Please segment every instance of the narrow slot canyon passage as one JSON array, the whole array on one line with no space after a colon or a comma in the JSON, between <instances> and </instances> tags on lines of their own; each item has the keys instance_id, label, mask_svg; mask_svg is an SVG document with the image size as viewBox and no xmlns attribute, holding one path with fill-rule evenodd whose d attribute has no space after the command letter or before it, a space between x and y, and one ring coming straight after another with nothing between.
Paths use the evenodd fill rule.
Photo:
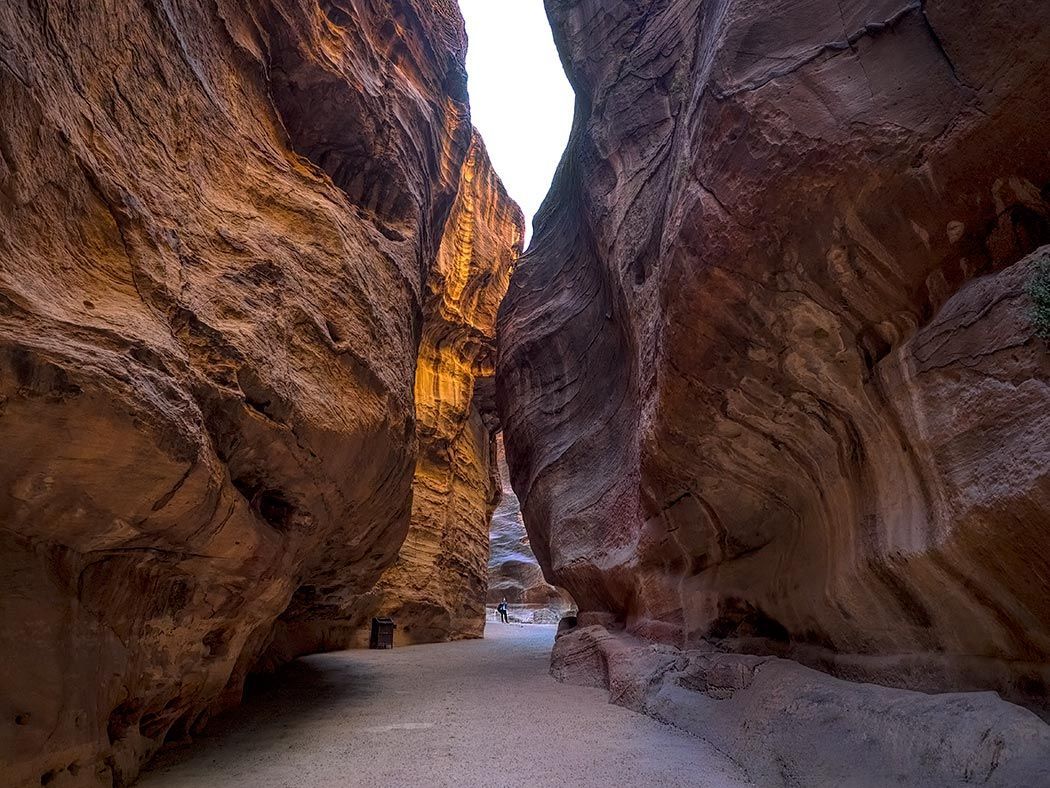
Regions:
<instances>
[{"instance_id":1,"label":"narrow slot canyon passage","mask_svg":"<svg viewBox=\"0 0 1050 788\"><path fill-rule=\"evenodd\" d=\"M237 788L284 788L288 786L458 786L482 788L506 786L701 786L716 788L752 785L729 758L693 736L607 702L605 690L559 684L548 673L555 626L488 624L484 640L414 646L390 651L354 651L306 657L287 667L248 699L243 707L220 719L199 742L164 752L138 784L146 788L190 788L209 785Z\"/></svg>"},{"instance_id":2,"label":"narrow slot canyon passage","mask_svg":"<svg viewBox=\"0 0 1050 788\"><path fill-rule=\"evenodd\" d=\"M1050 2L1022 0L1 0L0 34L0 788L431 788L650 788L1050 788Z\"/></svg>"},{"instance_id":3,"label":"narrow slot canyon passage","mask_svg":"<svg viewBox=\"0 0 1050 788\"><path fill-rule=\"evenodd\" d=\"M529 540L518 499L511 486L502 435L497 437L497 465L502 493L498 505L492 515L489 538L489 555L487 585L487 617L489 621L500 621L499 606L507 605L507 617L510 622L532 624L557 624L563 617L575 614L575 603L564 590L547 583Z\"/></svg>"},{"instance_id":4,"label":"narrow slot canyon passage","mask_svg":"<svg viewBox=\"0 0 1050 788\"><path fill-rule=\"evenodd\" d=\"M189 788L206 784L248 788L282 788L293 785L326 786L563 786L566 775L585 768L588 775L575 781L576 785L751 786L733 761L703 741L635 712L609 704L604 690L560 684L550 674L550 655L559 619L574 612L572 600L561 590L546 583L527 539L519 504L510 483L501 435L495 449L502 497L491 518L486 625L482 640L402 646L392 651L359 649L300 658L273 674L250 681L243 705L214 721L195 741L174 744L162 751L136 784L150 788ZM500 623L496 607L506 600L509 623Z\"/></svg>"}]
</instances>

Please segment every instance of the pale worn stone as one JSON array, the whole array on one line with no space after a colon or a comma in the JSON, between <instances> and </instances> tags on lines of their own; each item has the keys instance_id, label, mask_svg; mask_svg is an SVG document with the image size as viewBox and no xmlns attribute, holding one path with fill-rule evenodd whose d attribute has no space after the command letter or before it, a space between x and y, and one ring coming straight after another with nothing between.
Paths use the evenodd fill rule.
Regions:
<instances>
[{"instance_id":1,"label":"pale worn stone","mask_svg":"<svg viewBox=\"0 0 1050 788\"><path fill-rule=\"evenodd\" d=\"M6 457L0 464L0 784L126 784L159 743L200 727L211 712L239 700L244 674L254 666L330 645L329 621L347 622L358 599L394 559L408 529L416 451L414 381L427 281L471 143L464 68L465 34L455 5L417 0L188 0L179 3L11 2L0 7L0 439ZM279 641L267 653L277 617Z\"/></svg>"},{"instance_id":2,"label":"pale worn stone","mask_svg":"<svg viewBox=\"0 0 1050 788\"><path fill-rule=\"evenodd\" d=\"M845 786L871 788L894 785L922 788L976 784L1009 788L1050 784L1050 728L1036 714L1005 701L992 692L930 694L845 681L777 657L720 653L651 644L592 625L559 635L552 656L552 673L559 681L607 689L612 701L685 730L732 757L753 784L764 786Z\"/></svg>"}]
</instances>

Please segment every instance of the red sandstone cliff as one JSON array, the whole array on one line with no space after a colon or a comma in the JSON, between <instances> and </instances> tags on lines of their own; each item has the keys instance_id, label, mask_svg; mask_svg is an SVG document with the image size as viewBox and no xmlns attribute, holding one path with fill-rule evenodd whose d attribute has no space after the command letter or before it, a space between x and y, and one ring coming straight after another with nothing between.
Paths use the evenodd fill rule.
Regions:
<instances>
[{"instance_id":1,"label":"red sandstone cliff","mask_svg":"<svg viewBox=\"0 0 1050 788\"><path fill-rule=\"evenodd\" d=\"M537 555L552 579L571 593L588 620L619 621L638 634L692 648L714 641L724 648L787 656L851 677L917 688L992 688L1020 701L1044 703L1050 676L1050 453L1050 356L1026 317L1024 256L1049 240L1050 11L1044 2L859 2L585 3L550 0L546 3L579 105L570 145L538 222L536 238L516 271L500 316L499 397L513 478Z\"/></svg>"},{"instance_id":2,"label":"red sandstone cliff","mask_svg":"<svg viewBox=\"0 0 1050 788\"><path fill-rule=\"evenodd\" d=\"M125 783L163 739L200 727L211 711L238 699L243 677L266 648L278 617L301 651L325 646L324 622L344 617L396 556L408 528L416 453L414 383L428 277L471 143L463 65L465 34L454 4L419 0L276 0L58 4L15 0L0 7L0 441L0 629L1 783ZM496 295L485 291L486 311L494 311Z\"/></svg>"}]
</instances>

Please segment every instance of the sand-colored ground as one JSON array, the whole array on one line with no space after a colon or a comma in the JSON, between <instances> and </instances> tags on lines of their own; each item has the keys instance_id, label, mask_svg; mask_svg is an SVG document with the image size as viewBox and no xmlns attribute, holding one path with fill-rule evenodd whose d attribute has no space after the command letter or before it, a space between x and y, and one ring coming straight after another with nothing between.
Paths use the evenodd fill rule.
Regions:
<instances>
[{"instance_id":1,"label":"sand-colored ground","mask_svg":"<svg viewBox=\"0 0 1050 788\"><path fill-rule=\"evenodd\" d=\"M234 712L216 721L203 739L162 753L138 784L147 788L319 786L704 786L748 786L739 768L727 757L696 737L609 703L605 691L561 684L550 678L547 665L555 627L488 624L484 640L401 648L390 651L353 651L309 657L293 663Z\"/></svg>"}]
</instances>

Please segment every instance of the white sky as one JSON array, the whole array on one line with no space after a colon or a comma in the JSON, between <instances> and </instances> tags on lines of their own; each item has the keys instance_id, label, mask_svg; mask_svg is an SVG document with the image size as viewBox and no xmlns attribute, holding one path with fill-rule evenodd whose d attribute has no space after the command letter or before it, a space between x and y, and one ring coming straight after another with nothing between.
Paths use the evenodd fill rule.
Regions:
<instances>
[{"instance_id":1,"label":"white sky","mask_svg":"<svg viewBox=\"0 0 1050 788\"><path fill-rule=\"evenodd\" d=\"M555 170L566 145L573 117L574 94L564 74L554 43L542 0L459 0L469 38L467 62L472 119L484 139L493 164L511 196L521 206L526 218L526 238L531 238L531 220L547 193Z\"/></svg>"}]
</instances>

